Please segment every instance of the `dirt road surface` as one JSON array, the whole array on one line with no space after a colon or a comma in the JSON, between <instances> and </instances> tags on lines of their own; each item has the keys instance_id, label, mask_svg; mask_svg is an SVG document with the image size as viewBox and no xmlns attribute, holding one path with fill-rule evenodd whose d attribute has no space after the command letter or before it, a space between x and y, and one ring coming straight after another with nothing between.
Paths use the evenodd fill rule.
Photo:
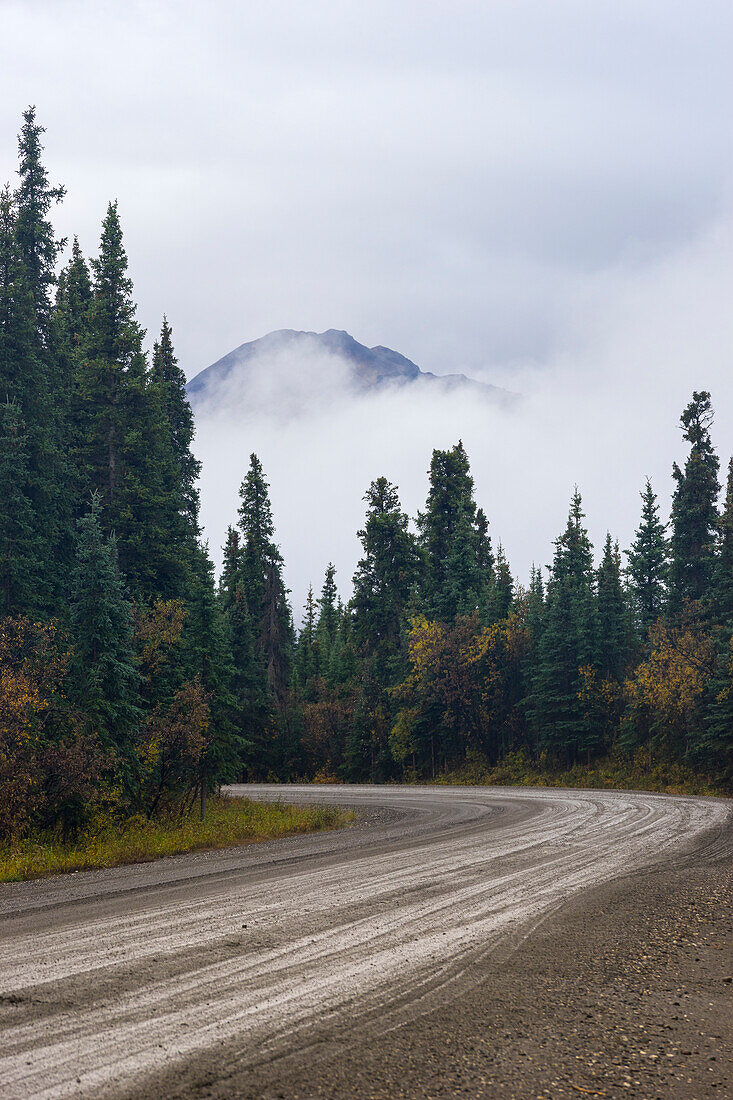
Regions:
<instances>
[{"instance_id":1,"label":"dirt road surface","mask_svg":"<svg viewBox=\"0 0 733 1100\"><path fill-rule=\"evenodd\" d=\"M110 870L0 886L0 1097L284 1097L583 1096L732 1096L730 910L726 911L733 851L730 804L720 800L631 793L524 789L294 786L232 788L232 793L297 801L329 801L361 809L360 823L347 830Z\"/></svg>"}]
</instances>

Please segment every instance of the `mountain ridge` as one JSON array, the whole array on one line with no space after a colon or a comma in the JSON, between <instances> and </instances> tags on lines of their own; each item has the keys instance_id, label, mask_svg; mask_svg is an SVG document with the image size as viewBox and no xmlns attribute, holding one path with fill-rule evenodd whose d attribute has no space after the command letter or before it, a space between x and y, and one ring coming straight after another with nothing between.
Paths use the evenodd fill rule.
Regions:
<instances>
[{"instance_id":1,"label":"mountain ridge","mask_svg":"<svg viewBox=\"0 0 733 1100\"><path fill-rule=\"evenodd\" d=\"M428 385L448 390L465 389L506 402L518 396L491 384L478 381L460 373L440 375L424 371L404 355L383 345L367 346L360 343L345 330L329 329L321 333L303 330L279 329L255 340L243 343L194 376L187 384L187 393L193 407L216 401L217 391L224 393L236 379L237 372L242 372L242 386L246 385L247 367L253 364L262 356L311 356L316 353L344 363L346 367L346 381L358 392L366 392L391 386Z\"/></svg>"}]
</instances>

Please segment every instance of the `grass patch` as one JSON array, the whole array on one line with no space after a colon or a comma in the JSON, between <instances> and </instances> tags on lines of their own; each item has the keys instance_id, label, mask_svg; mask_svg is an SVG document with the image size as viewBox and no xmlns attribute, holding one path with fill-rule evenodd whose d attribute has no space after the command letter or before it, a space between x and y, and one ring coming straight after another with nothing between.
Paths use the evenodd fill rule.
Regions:
<instances>
[{"instance_id":1,"label":"grass patch","mask_svg":"<svg viewBox=\"0 0 733 1100\"><path fill-rule=\"evenodd\" d=\"M221 797L210 799L205 820L201 821L197 811L175 818L149 820L137 817L122 823L96 822L72 843L65 843L55 834L40 834L0 847L0 882L19 881L56 873L111 867L116 865L138 863L197 850L219 849L298 834L333 829L350 823L355 817L354 813L330 806L296 806L279 802L260 802L247 799Z\"/></svg>"},{"instance_id":2,"label":"grass patch","mask_svg":"<svg viewBox=\"0 0 733 1100\"><path fill-rule=\"evenodd\" d=\"M731 788L713 776L702 774L680 763L669 761L650 762L646 751L641 751L632 756L612 755L591 762L590 767L580 764L568 769L537 766L522 753L509 754L500 764L492 767L478 754L469 755L462 766L431 781L440 784L560 787L587 789L639 790L670 794L731 796Z\"/></svg>"}]
</instances>

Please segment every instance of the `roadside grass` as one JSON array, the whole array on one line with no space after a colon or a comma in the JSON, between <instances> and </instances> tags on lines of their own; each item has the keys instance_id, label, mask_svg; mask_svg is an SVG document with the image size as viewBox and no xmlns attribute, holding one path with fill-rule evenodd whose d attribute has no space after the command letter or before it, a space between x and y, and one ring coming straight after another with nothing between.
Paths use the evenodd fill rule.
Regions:
<instances>
[{"instance_id":1,"label":"roadside grass","mask_svg":"<svg viewBox=\"0 0 733 1100\"><path fill-rule=\"evenodd\" d=\"M205 819L201 820L197 810L180 816L149 820L139 816L120 823L97 820L71 843L52 833L38 834L0 847L0 882L21 881L51 874L112 867L116 865L138 863L198 850L219 849L284 837L290 835L334 829L351 823L355 818L354 813L331 806L298 806L277 802L262 802L239 798L219 797L210 799Z\"/></svg>"},{"instance_id":2,"label":"roadside grass","mask_svg":"<svg viewBox=\"0 0 733 1100\"><path fill-rule=\"evenodd\" d=\"M500 763L493 767L478 754L469 755L461 767L435 778L432 782L440 784L561 787L589 789L640 790L658 793L731 797L732 789L713 776L703 774L676 762L660 760L650 762L647 751L641 751L632 756L611 755L591 762L590 767L579 763L570 769L554 768L547 765L539 767L521 752L510 754Z\"/></svg>"}]
</instances>

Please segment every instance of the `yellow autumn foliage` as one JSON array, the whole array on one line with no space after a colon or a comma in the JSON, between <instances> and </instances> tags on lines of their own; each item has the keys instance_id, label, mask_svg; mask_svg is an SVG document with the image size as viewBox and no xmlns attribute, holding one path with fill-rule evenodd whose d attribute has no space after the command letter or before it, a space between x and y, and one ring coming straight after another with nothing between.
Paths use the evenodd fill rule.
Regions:
<instances>
[{"instance_id":1,"label":"yellow autumn foliage","mask_svg":"<svg viewBox=\"0 0 733 1100\"><path fill-rule=\"evenodd\" d=\"M665 740L683 739L699 725L701 703L714 668L715 654L713 639L708 633L698 627L684 625L679 627L669 626L660 621L650 631L651 650L648 657L637 666L632 676L626 681L625 689L629 705L638 722L647 724L650 728L663 731Z\"/></svg>"}]
</instances>

